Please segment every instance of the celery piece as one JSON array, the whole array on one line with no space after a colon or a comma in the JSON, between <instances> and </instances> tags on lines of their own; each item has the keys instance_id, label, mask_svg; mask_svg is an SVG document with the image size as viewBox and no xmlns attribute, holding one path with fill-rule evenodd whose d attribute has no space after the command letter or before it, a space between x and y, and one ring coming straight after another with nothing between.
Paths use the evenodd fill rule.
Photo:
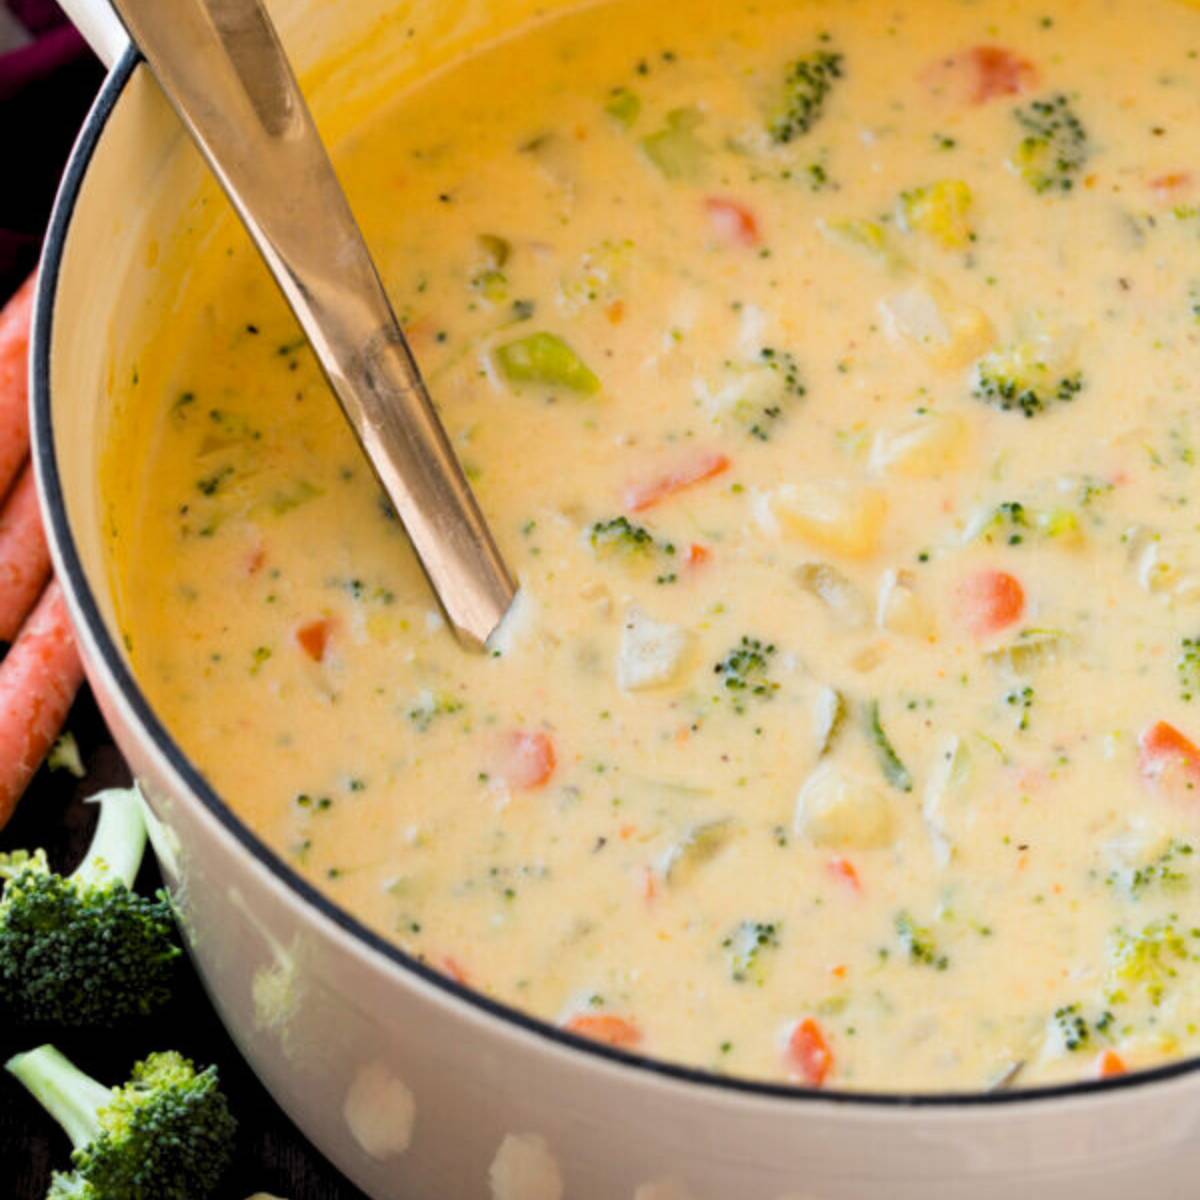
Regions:
<instances>
[{"instance_id":1,"label":"celery piece","mask_svg":"<svg viewBox=\"0 0 1200 1200\"><path fill-rule=\"evenodd\" d=\"M640 113L642 105L641 101L637 94L625 87L620 86L613 89L609 94L604 105L604 111L621 125L627 129L633 125Z\"/></svg>"},{"instance_id":2,"label":"celery piece","mask_svg":"<svg viewBox=\"0 0 1200 1200\"><path fill-rule=\"evenodd\" d=\"M546 332L537 332L504 344L496 349L495 358L504 376L514 384L532 383L563 387L575 392L591 395L600 389L599 379L568 344L557 335Z\"/></svg>"},{"instance_id":3,"label":"celery piece","mask_svg":"<svg viewBox=\"0 0 1200 1200\"><path fill-rule=\"evenodd\" d=\"M695 180L702 172L707 149L697 136L696 131L703 121L703 116L696 108L679 108L667 112L664 127L641 139L641 148L649 160L669 180Z\"/></svg>"}]
</instances>

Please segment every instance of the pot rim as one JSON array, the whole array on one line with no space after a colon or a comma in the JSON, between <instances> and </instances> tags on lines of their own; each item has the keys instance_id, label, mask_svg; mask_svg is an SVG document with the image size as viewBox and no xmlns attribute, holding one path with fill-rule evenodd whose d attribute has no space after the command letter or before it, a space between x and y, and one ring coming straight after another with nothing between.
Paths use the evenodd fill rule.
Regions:
<instances>
[{"instance_id":1,"label":"pot rim","mask_svg":"<svg viewBox=\"0 0 1200 1200\"><path fill-rule=\"evenodd\" d=\"M77 137L56 196L39 265L30 350L30 414L32 449L48 537L70 607L145 736L190 792L253 858L291 892L358 943L382 957L400 975L411 974L488 1017L582 1055L592 1056L627 1069L631 1080L640 1074L721 1090L728 1094L805 1104L832 1103L860 1109L932 1108L937 1109L979 1108L1094 1096L1174 1079L1200 1070L1200 1056L1121 1076L1006 1091L901 1093L817 1089L718 1074L613 1048L579 1036L475 991L422 963L362 924L356 917L312 885L244 824L206 781L156 715L121 654L88 581L69 522L54 441L50 373L55 303L72 219L89 166L108 123L143 57L131 45L109 72Z\"/></svg>"}]
</instances>

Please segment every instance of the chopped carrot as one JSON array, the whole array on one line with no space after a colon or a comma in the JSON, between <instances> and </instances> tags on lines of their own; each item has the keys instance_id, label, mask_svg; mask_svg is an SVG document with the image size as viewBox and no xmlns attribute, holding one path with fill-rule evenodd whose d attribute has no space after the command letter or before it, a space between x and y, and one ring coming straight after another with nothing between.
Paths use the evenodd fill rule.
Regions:
<instances>
[{"instance_id":1,"label":"chopped carrot","mask_svg":"<svg viewBox=\"0 0 1200 1200\"><path fill-rule=\"evenodd\" d=\"M1152 178L1149 182L1149 186L1159 200L1166 202L1175 202L1183 192L1190 190L1193 178L1190 172L1184 171L1173 171Z\"/></svg>"},{"instance_id":2,"label":"chopped carrot","mask_svg":"<svg viewBox=\"0 0 1200 1200\"><path fill-rule=\"evenodd\" d=\"M36 276L30 276L0 311L0 498L6 494L26 458L29 444L28 405L28 351L30 324Z\"/></svg>"},{"instance_id":3,"label":"chopped carrot","mask_svg":"<svg viewBox=\"0 0 1200 1200\"><path fill-rule=\"evenodd\" d=\"M626 309L624 301L618 298L610 303L604 310L606 317L611 324L615 325L620 324L624 318Z\"/></svg>"},{"instance_id":4,"label":"chopped carrot","mask_svg":"<svg viewBox=\"0 0 1200 1200\"><path fill-rule=\"evenodd\" d=\"M82 669L61 590L56 581L51 581L0 665L0 829L6 824L27 784L58 735L83 677Z\"/></svg>"},{"instance_id":5,"label":"chopped carrot","mask_svg":"<svg viewBox=\"0 0 1200 1200\"><path fill-rule=\"evenodd\" d=\"M642 1033L636 1024L622 1017L611 1014L589 1014L577 1014L567 1021L564 1028L571 1032L615 1047L628 1049L638 1045L642 1039Z\"/></svg>"},{"instance_id":6,"label":"chopped carrot","mask_svg":"<svg viewBox=\"0 0 1200 1200\"><path fill-rule=\"evenodd\" d=\"M685 558L686 565L690 567L699 567L712 559L712 550L700 543L692 543L688 548Z\"/></svg>"},{"instance_id":7,"label":"chopped carrot","mask_svg":"<svg viewBox=\"0 0 1200 1200\"><path fill-rule=\"evenodd\" d=\"M981 571L970 577L961 585L960 596L967 625L975 636L985 636L998 632L1019 620L1024 610L1025 596L1020 582L1008 572L990 569Z\"/></svg>"},{"instance_id":8,"label":"chopped carrot","mask_svg":"<svg viewBox=\"0 0 1200 1200\"><path fill-rule=\"evenodd\" d=\"M455 957L451 955L444 955L439 963L442 971L456 982L464 986L470 986L470 978L468 974Z\"/></svg>"},{"instance_id":9,"label":"chopped carrot","mask_svg":"<svg viewBox=\"0 0 1200 1200\"><path fill-rule=\"evenodd\" d=\"M678 492L719 475L728 469L732 463L727 456L718 452L702 452L687 461L681 463L666 473L645 483L632 485L625 491L625 506L632 512L640 512L650 508Z\"/></svg>"},{"instance_id":10,"label":"chopped carrot","mask_svg":"<svg viewBox=\"0 0 1200 1200\"><path fill-rule=\"evenodd\" d=\"M834 1065L834 1056L820 1024L812 1017L799 1020L788 1039L788 1058L805 1082L814 1087L823 1086Z\"/></svg>"},{"instance_id":11,"label":"chopped carrot","mask_svg":"<svg viewBox=\"0 0 1200 1200\"><path fill-rule=\"evenodd\" d=\"M1020 94L1037 85L1038 71L1032 62L1003 47L980 44L940 60L925 73L925 82L931 87L947 91L956 102L981 105L995 98Z\"/></svg>"},{"instance_id":12,"label":"chopped carrot","mask_svg":"<svg viewBox=\"0 0 1200 1200\"><path fill-rule=\"evenodd\" d=\"M1188 790L1194 789L1200 782L1200 749L1174 726L1164 721L1158 721L1143 731L1138 740L1140 772L1147 780L1156 784L1176 781Z\"/></svg>"},{"instance_id":13,"label":"chopped carrot","mask_svg":"<svg viewBox=\"0 0 1200 1200\"><path fill-rule=\"evenodd\" d=\"M722 241L745 247L752 247L761 243L761 234L757 220L749 208L737 201L720 197L706 197L705 207L711 227Z\"/></svg>"},{"instance_id":14,"label":"chopped carrot","mask_svg":"<svg viewBox=\"0 0 1200 1200\"><path fill-rule=\"evenodd\" d=\"M37 601L51 570L49 551L41 521L32 466L27 464L0 511L0 642L11 642Z\"/></svg>"},{"instance_id":15,"label":"chopped carrot","mask_svg":"<svg viewBox=\"0 0 1200 1200\"><path fill-rule=\"evenodd\" d=\"M855 867L850 861L840 856L834 856L828 861L827 866L830 873L848 885L856 892L862 892L861 880Z\"/></svg>"},{"instance_id":16,"label":"chopped carrot","mask_svg":"<svg viewBox=\"0 0 1200 1200\"><path fill-rule=\"evenodd\" d=\"M329 618L317 618L297 628L295 635L296 641L308 657L318 663L323 661L333 627L333 621Z\"/></svg>"},{"instance_id":17,"label":"chopped carrot","mask_svg":"<svg viewBox=\"0 0 1200 1200\"><path fill-rule=\"evenodd\" d=\"M1098 1056L1095 1065L1095 1073L1098 1078L1109 1078L1119 1076L1127 1073L1128 1068L1122 1057L1113 1048L1106 1048Z\"/></svg>"},{"instance_id":18,"label":"chopped carrot","mask_svg":"<svg viewBox=\"0 0 1200 1200\"><path fill-rule=\"evenodd\" d=\"M646 901L652 901L658 896L658 887L656 874L652 868L646 867L643 872L643 885L642 889L643 897Z\"/></svg>"},{"instance_id":19,"label":"chopped carrot","mask_svg":"<svg viewBox=\"0 0 1200 1200\"><path fill-rule=\"evenodd\" d=\"M534 790L545 785L553 774L557 763L556 747L548 734L538 731L515 731L508 736L505 747L505 761L502 771L503 778L512 787L524 790Z\"/></svg>"}]
</instances>

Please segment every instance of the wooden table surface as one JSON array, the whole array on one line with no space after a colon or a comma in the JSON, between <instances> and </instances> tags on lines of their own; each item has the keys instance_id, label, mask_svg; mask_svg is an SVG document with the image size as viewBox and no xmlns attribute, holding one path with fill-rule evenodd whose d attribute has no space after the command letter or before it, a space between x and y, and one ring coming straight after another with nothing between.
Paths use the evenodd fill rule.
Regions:
<instances>
[{"instance_id":1,"label":"wooden table surface","mask_svg":"<svg viewBox=\"0 0 1200 1200\"><path fill-rule=\"evenodd\" d=\"M359 1200L364 1194L346 1182L295 1129L258 1082L220 1024L189 964L182 972L175 999L162 1014L119 1031L82 1032L51 1028L23 1030L0 1018L0 1061L34 1045L51 1040L93 1076L110 1083L123 1082L133 1062L153 1050L177 1049L203 1064L216 1063L240 1127L236 1163L216 1200L241 1200L259 1191L290 1200ZM90 696L84 693L76 704L69 726L77 737L89 774L81 781L66 773L42 771L24 798L16 816L0 836L0 850L45 847L56 869L71 870L88 845L93 816L82 800L105 786L128 783L129 773L101 721ZM0 1080L0 1195L16 1200L43 1200L52 1169L68 1167L68 1140L14 1080L5 1075ZM158 874L150 862L139 881L139 890L158 886Z\"/></svg>"}]
</instances>

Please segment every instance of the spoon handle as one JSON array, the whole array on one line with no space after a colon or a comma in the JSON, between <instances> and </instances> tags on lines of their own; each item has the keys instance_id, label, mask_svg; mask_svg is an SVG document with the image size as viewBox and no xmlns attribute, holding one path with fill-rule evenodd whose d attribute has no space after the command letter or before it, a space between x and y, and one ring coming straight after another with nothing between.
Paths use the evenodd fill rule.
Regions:
<instances>
[{"instance_id":1,"label":"spoon handle","mask_svg":"<svg viewBox=\"0 0 1200 1200\"><path fill-rule=\"evenodd\" d=\"M118 13L244 223L295 314L404 527L455 632L468 645L481 648L507 611L516 590L441 424L277 36L260 0L113 0Z\"/></svg>"}]
</instances>

